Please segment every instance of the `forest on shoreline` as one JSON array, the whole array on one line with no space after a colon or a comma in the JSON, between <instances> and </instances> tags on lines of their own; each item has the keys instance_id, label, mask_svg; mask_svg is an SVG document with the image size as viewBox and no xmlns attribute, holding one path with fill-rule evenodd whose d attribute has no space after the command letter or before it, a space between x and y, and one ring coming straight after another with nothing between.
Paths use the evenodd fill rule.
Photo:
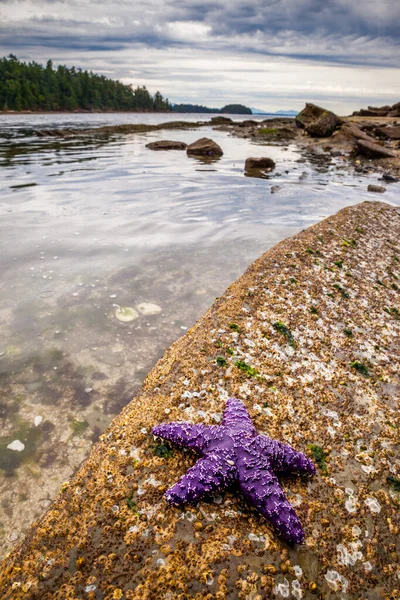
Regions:
<instances>
[{"instance_id":1,"label":"forest on shoreline","mask_svg":"<svg viewBox=\"0 0 400 600\"><path fill-rule=\"evenodd\" d=\"M134 90L132 86L74 67L69 68L61 65L54 69L50 59L45 66L35 62L25 63L21 61L13 54L0 59L0 111L7 111L89 111L132 111L165 112L171 111L171 104L158 91L152 96L145 86L139 86Z\"/></svg>"},{"instance_id":2,"label":"forest on shoreline","mask_svg":"<svg viewBox=\"0 0 400 600\"><path fill-rule=\"evenodd\" d=\"M229 104L220 109L190 104L172 104L158 91L152 96L145 86L133 87L86 70L60 65L55 69L51 60L44 66L36 62L25 63L12 54L0 59L0 112L159 112L227 113L234 114L252 114L252 110L240 104Z\"/></svg>"}]
</instances>

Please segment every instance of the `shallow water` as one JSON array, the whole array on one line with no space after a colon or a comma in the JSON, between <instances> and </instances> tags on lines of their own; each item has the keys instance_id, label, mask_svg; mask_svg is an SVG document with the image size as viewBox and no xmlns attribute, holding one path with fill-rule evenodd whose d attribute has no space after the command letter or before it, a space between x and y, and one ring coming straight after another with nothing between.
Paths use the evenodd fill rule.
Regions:
<instances>
[{"instance_id":1,"label":"shallow water","mask_svg":"<svg viewBox=\"0 0 400 600\"><path fill-rule=\"evenodd\" d=\"M3 553L21 539L32 520L42 513L65 480L69 478L111 420L131 398L164 350L190 327L220 294L252 261L272 245L345 206L369 199L377 199L399 204L399 184L390 185L384 197L366 193L367 185L378 177L352 177L338 159L323 169L303 162L295 146L266 148L212 129L164 131L103 138L88 137L55 140L36 137L31 131L47 127L88 127L129 122L156 123L174 119L198 121L210 115L99 114L93 115L0 115L0 472L0 531ZM190 142L204 136L212 137L224 148L223 158L207 164L178 151L154 152L144 147L147 142L165 138ZM270 180L243 177L243 165L247 156L272 156L278 165ZM122 316L138 317L130 321L117 319ZM271 186L282 186L271 194Z\"/></svg>"}]
</instances>

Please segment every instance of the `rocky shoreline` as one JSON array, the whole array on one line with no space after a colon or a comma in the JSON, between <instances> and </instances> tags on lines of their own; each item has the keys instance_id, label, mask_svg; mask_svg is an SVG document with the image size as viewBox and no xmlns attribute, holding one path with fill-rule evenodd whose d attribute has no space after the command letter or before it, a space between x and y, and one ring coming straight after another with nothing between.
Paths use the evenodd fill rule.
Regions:
<instances>
[{"instance_id":1,"label":"rocky shoreline","mask_svg":"<svg viewBox=\"0 0 400 600\"><path fill-rule=\"evenodd\" d=\"M399 574L400 491L398 446L399 416L399 340L400 215L398 209L379 202L355 205L280 243L254 262L237 282L231 285L192 329L179 339L149 373L140 392L113 422L72 480L65 483L49 511L32 527L24 542L4 560L0 573L1 599L155 599L261 600L266 597L334 598L395 600L400 597ZM166 420L218 424L227 396L241 397L257 429L300 450L317 463L317 476L311 480L293 476L281 480L289 500L296 509L306 534L304 546L287 545L235 490L181 510L167 506L162 495L196 461L194 456L151 436L152 427Z\"/></svg>"},{"instance_id":2,"label":"rocky shoreline","mask_svg":"<svg viewBox=\"0 0 400 600\"><path fill-rule=\"evenodd\" d=\"M231 118L223 116L214 117L210 120L197 122L175 121L155 125L135 124L108 126L86 129L45 129L34 131L39 137L68 138L78 136L104 136L141 133L168 130L180 130L197 129L210 126L234 136L251 139L258 144L267 146L295 144L301 149L303 156L315 163L326 166L332 163L333 158L340 158L342 162L356 173L370 173L371 169L382 174L384 182L389 183L400 179L400 120L398 104L380 109L360 111L351 116L340 117L329 111L308 102L305 108L296 118L278 117L261 121L250 119L235 123ZM165 149L178 149L179 142L164 140ZM156 143L155 149L164 149Z\"/></svg>"}]
</instances>

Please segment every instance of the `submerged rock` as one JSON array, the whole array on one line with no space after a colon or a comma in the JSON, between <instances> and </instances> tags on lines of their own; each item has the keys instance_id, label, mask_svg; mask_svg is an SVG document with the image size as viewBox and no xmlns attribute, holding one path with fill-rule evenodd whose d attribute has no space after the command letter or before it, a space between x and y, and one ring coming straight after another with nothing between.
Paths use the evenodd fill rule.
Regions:
<instances>
[{"instance_id":1,"label":"submerged rock","mask_svg":"<svg viewBox=\"0 0 400 600\"><path fill-rule=\"evenodd\" d=\"M161 307L153 303L148 302L139 303L136 307L141 314L146 315L153 315L158 314L162 311Z\"/></svg>"},{"instance_id":2,"label":"submerged rock","mask_svg":"<svg viewBox=\"0 0 400 600\"><path fill-rule=\"evenodd\" d=\"M178 141L164 140L158 140L160 141L151 142L145 145L146 147L152 150L184 150L187 148L187 144L183 142Z\"/></svg>"},{"instance_id":3,"label":"submerged rock","mask_svg":"<svg viewBox=\"0 0 400 600\"><path fill-rule=\"evenodd\" d=\"M187 146L187 155L212 156L222 156L223 152L220 146L216 142L211 139L204 137L191 144Z\"/></svg>"}]
</instances>

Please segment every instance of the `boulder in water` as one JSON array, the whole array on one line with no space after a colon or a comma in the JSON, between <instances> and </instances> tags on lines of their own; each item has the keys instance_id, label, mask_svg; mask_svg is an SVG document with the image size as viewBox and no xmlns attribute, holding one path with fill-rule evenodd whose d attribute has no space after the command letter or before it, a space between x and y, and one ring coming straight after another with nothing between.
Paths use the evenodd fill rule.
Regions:
<instances>
[{"instance_id":1,"label":"boulder in water","mask_svg":"<svg viewBox=\"0 0 400 600\"><path fill-rule=\"evenodd\" d=\"M216 142L211 139L204 137L191 144L187 146L187 155L212 156L222 156L223 152L220 146Z\"/></svg>"}]
</instances>

